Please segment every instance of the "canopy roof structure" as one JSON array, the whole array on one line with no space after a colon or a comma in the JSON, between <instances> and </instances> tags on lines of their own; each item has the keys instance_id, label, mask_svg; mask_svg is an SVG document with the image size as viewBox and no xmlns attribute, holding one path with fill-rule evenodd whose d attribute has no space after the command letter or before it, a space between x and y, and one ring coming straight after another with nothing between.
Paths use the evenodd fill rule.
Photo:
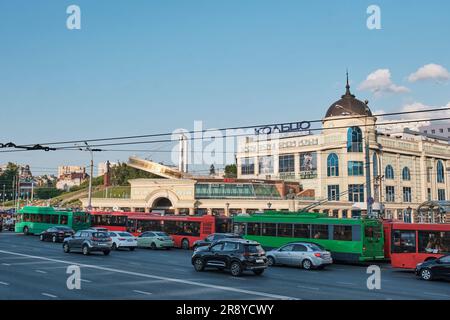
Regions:
<instances>
[{"instance_id":1,"label":"canopy roof structure","mask_svg":"<svg viewBox=\"0 0 450 320\"><path fill-rule=\"evenodd\" d=\"M450 217L450 201L427 201L418 206L418 216L419 222L434 223L447 223L447 217Z\"/></svg>"}]
</instances>

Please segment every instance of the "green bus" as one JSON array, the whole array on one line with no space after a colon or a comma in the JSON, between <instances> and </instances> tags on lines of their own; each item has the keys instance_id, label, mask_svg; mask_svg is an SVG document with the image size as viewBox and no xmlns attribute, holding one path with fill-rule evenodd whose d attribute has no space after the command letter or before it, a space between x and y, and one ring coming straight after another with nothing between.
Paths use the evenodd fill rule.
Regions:
<instances>
[{"instance_id":1,"label":"green bus","mask_svg":"<svg viewBox=\"0 0 450 320\"><path fill-rule=\"evenodd\" d=\"M72 228L76 231L90 227L90 213L67 210L56 210L52 207L40 207L26 206L17 213L16 218L15 231L16 233L33 234L38 234L46 230L51 227L58 226L64 226Z\"/></svg>"},{"instance_id":2,"label":"green bus","mask_svg":"<svg viewBox=\"0 0 450 320\"><path fill-rule=\"evenodd\" d=\"M266 249L277 248L291 242L304 241L318 244L332 253L333 260L347 262L360 262L384 259L384 235L381 221L372 219L354 219L332 218L320 213L287 213L270 211L263 213L250 215L246 214L237 215L233 219L233 232L243 235L245 239L258 241Z\"/></svg>"}]
</instances>

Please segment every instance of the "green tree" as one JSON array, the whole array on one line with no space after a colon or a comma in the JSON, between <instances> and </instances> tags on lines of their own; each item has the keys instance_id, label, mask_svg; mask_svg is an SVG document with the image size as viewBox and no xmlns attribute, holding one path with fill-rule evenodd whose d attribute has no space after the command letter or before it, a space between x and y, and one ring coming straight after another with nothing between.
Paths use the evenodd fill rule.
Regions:
<instances>
[{"instance_id":1,"label":"green tree","mask_svg":"<svg viewBox=\"0 0 450 320\"><path fill-rule=\"evenodd\" d=\"M234 164L230 165L226 165L224 169L225 174L224 175L225 178L236 178L237 176L237 166Z\"/></svg>"},{"instance_id":2,"label":"green tree","mask_svg":"<svg viewBox=\"0 0 450 320\"><path fill-rule=\"evenodd\" d=\"M60 195L65 192L63 190L59 190L55 188L49 188L46 187L42 188L34 188L35 198L39 199L44 200L50 199L56 197Z\"/></svg>"},{"instance_id":3,"label":"green tree","mask_svg":"<svg viewBox=\"0 0 450 320\"><path fill-rule=\"evenodd\" d=\"M129 166L125 163L119 163L118 165L111 168L111 184L114 186L128 186L129 184L128 180L132 179L147 178L160 178L160 177L148 172L134 168Z\"/></svg>"},{"instance_id":4,"label":"green tree","mask_svg":"<svg viewBox=\"0 0 450 320\"><path fill-rule=\"evenodd\" d=\"M3 186L5 186L6 196L5 195L5 200L12 200L13 197L11 195L13 192L14 185L15 178L17 178L19 172L19 168L16 164L9 162L6 167L6 168L0 175L0 191L3 192Z\"/></svg>"}]
</instances>

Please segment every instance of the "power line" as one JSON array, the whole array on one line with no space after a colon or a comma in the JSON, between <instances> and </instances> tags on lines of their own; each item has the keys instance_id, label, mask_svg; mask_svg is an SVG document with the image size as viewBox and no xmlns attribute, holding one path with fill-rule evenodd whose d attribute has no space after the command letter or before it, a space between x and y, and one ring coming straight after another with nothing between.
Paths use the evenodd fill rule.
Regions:
<instances>
[{"instance_id":1,"label":"power line","mask_svg":"<svg viewBox=\"0 0 450 320\"><path fill-rule=\"evenodd\" d=\"M161 133L140 135L103 138L93 139L75 140L51 142L36 144L28 144L14 147L28 148L22 151L38 150L47 149L49 148L46 146L53 145L70 144L86 142L95 142L121 140L140 139L144 138L159 137L175 134L172 132L170 133ZM268 124L230 127L225 128L197 130L185 131L178 134L187 134L204 133L214 131L222 131L235 130L250 129L254 128L276 126L281 124L279 123ZM419 110L388 113L374 115L374 117L383 117L399 115L445 111L450 110L450 107L446 108L439 108ZM426 119L414 120L396 121L377 124L377 126L428 121L435 121L450 120L450 117L446 118ZM111 144L105 144L93 145L90 147L137 144L144 143L174 142L175 141L166 139L164 140L156 140L140 142L134 142ZM361 115L360 116L346 117L334 117L333 120L367 118L372 116ZM304 131L313 131L331 129L347 128L345 127L336 127L334 128L310 128ZM228 137L247 136L249 135L249 133L236 135L236 134L226 136ZM303 121L309 123L315 123L322 122L323 118L319 120ZM204 139L204 137L192 137L187 140ZM57 148L50 148L51 150L56 149L62 149L65 147L61 147ZM79 148L76 145L69 148ZM372 126L370 125L360 125L363 126ZM214 137L217 138L224 138L223 137ZM6 147L7 144L1 146ZM1 152L8 152L6 151L0 151Z\"/></svg>"}]
</instances>

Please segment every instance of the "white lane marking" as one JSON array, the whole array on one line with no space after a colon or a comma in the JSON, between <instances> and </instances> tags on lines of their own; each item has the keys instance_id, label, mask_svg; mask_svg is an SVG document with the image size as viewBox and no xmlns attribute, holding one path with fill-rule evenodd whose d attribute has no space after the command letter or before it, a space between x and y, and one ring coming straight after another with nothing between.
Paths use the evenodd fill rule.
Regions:
<instances>
[{"instance_id":1,"label":"white lane marking","mask_svg":"<svg viewBox=\"0 0 450 320\"><path fill-rule=\"evenodd\" d=\"M175 278L171 278L129 271L98 266L92 265L82 264L71 261L60 260L36 256L13 252L8 251L0 250L0 253L10 254L11 255L22 256L37 259L56 262L71 265L77 265L81 267L107 271L131 275L141 277L162 280L194 286L210 288L225 291L241 293L258 296L274 299L289 300L299 300L299 298L292 297L274 294L263 292L236 288L197 282L191 281Z\"/></svg>"},{"instance_id":2,"label":"white lane marking","mask_svg":"<svg viewBox=\"0 0 450 320\"><path fill-rule=\"evenodd\" d=\"M11 264L6 263L2 263L2 265L7 266L11 266Z\"/></svg>"},{"instance_id":3,"label":"white lane marking","mask_svg":"<svg viewBox=\"0 0 450 320\"><path fill-rule=\"evenodd\" d=\"M138 290L133 290L133 292L146 295L152 295L152 293Z\"/></svg>"},{"instance_id":4,"label":"white lane marking","mask_svg":"<svg viewBox=\"0 0 450 320\"><path fill-rule=\"evenodd\" d=\"M82 282L90 283L93 281L85 279L81 279Z\"/></svg>"},{"instance_id":5,"label":"white lane marking","mask_svg":"<svg viewBox=\"0 0 450 320\"><path fill-rule=\"evenodd\" d=\"M35 270L35 272L45 274L48 272L41 270Z\"/></svg>"},{"instance_id":6,"label":"white lane marking","mask_svg":"<svg viewBox=\"0 0 450 320\"><path fill-rule=\"evenodd\" d=\"M9 283L1 281L0 282L1 285L9 286Z\"/></svg>"},{"instance_id":7,"label":"white lane marking","mask_svg":"<svg viewBox=\"0 0 450 320\"><path fill-rule=\"evenodd\" d=\"M319 290L319 288L315 287L302 286L300 285L296 287L309 290Z\"/></svg>"},{"instance_id":8,"label":"white lane marking","mask_svg":"<svg viewBox=\"0 0 450 320\"><path fill-rule=\"evenodd\" d=\"M450 295L438 293L428 292L424 292L424 294L433 296L448 297L446 298L450 297Z\"/></svg>"},{"instance_id":9,"label":"white lane marking","mask_svg":"<svg viewBox=\"0 0 450 320\"><path fill-rule=\"evenodd\" d=\"M46 296L52 298L57 298L57 296L52 294L46 293L40 293L44 296Z\"/></svg>"},{"instance_id":10,"label":"white lane marking","mask_svg":"<svg viewBox=\"0 0 450 320\"><path fill-rule=\"evenodd\" d=\"M348 285L355 285L355 283L345 282L336 282L337 284Z\"/></svg>"}]
</instances>

